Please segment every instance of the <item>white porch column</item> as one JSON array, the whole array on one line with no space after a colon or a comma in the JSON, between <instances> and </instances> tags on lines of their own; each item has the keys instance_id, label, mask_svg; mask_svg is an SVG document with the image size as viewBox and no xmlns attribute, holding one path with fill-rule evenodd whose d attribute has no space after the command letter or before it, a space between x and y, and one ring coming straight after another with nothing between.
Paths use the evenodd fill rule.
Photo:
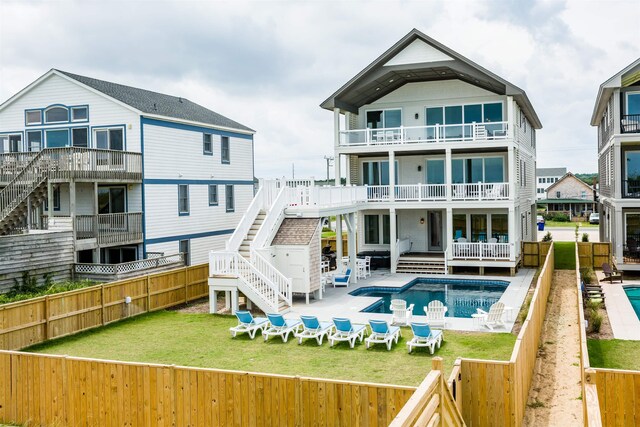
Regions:
<instances>
[{"instance_id":1,"label":"white porch column","mask_svg":"<svg viewBox=\"0 0 640 427\"><path fill-rule=\"evenodd\" d=\"M449 202L452 197L452 162L451 149L446 147L445 152L445 174L446 194L446 198Z\"/></svg>"},{"instance_id":2,"label":"white porch column","mask_svg":"<svg viewBox=\"0 0 640 427\"><path fill-rule=\"evenodd\" d=\"M516 238L516 222L515 207L509 207L508 214L508 241L513 245L513 249L510 253L510 261L515 261L516 252L517 248L514 246L520 242Z\"/></svg>"},{"instance_id":3,"label":"white porch column","mask_svg":"<svg viewBox=\"0 0 640 427\"><path fill-rule=\"evenodd\" d=\"M511 143L508 148L508 170L509 192L509 200L515 200L516 178L515 171L515 157L514 148Z\"/></svg>"},{"instance_id":4,"label":"white porch column","mask_svg":"<svg viewBox=\"0 0 640 427\"><path fill-rule=\"evenodd\" d=\"M389 157L389 200L393 203L395 200L395 184L396 186L395 177L395 154L393 150L390 150L388 155ZM392 240L392 244L394 243Z\"/></svg>"},{"instance_id":5,"label":"white porch column","mask_svg":"<svg viewBox=\"0 0 640 427\"><path fill-rule=\"evenodd\" d=\"M340 109L336 107L336 108L333 109L334 115L334 143L335 147L339 147L340 133Z\"/></svg>"},{"instance_id":6,"label":"white porch column","mask_svg":"<svg viewBox=\"0 0 640 427\"><path fill-rule=\"evenodd\" d=\"M33 214L32 213L32 199L31 195L29 195L26 202L27 206L27 230L31 230L33 228L32 219Z\"/></svg>"},{"instance_id":7,"label":"white porch column","mask_svg":"<svg viewBox=\"0 0 640 427\"><path fill-rule=\"evenodd\" d=\"M342 242L342 215L338 214L336 217L336 267L340 272L342 268L343 247Z\"/></svg>"},{"instance_id":8,"label":"white porch column","mask_svg":"<svg viewBox=\"0 0 640 427\"><path fill-rule=\"evenodd\" d=\"M355 219L355 213L350 213L346 215L346 220L348 236L348 247L349 265L351 269L352 273L353 283L357 283L357 278L356 245L355 232L356 234Z\"/></svg>"},{"instance_id":9,"label":"white porch column","mask_svg":"<svg viewBox=\"0 0 640 427\"><path fill-rule=\"evenodd\" d=\"M53 198L53 185L50 180L47 180L47 201L48 219L50 223L53 217L53 211L54 207Z\"/></svg>"},{"instance_id":10,"label":"white porch column","mask_svg":"<svg viewBox=\"0 0 640 427\"><path fill-rule=\"evenodd\" d=\"M335 184L334 182L335 187L336 186L341 186L341 155L337 153L336 154L334 160Z\"/></svg>"},{"instance_id":11,"label":"white porch column","mask_svg":"<svg viewBox=\"0 0 640 427\"><path fill-rule=\"evenodd\" d=\"M623 219L623 213L621 209L617 209L612 213L615 215L615 219L614 223L616 228L617 234L620 238L615 240L615 247L612 248L613 254L615 258L617 263L623 263L623 247L626 243L626 234L625 225Z\"/></svg>"},{"instance_id":12,"label":"white porch column","mask_svg":"<svg viewBox=\"0 0 640 427\"><path fill-rule=\"evenodd\" d=\"M613 170L616 175L613 180L614 190L614 198L618 199L622 198L622 191L623 185L621 173L622 169L622 159L620 142L615 142L613 146L614 164Z\"/></svg>"},{"instance_id":13,"label":"white porch column","mask_svg":"<svg viewBox=\"0 0 640 427\"><path fill-rule=\"evenodd\" d=\"M231 314L235 314L238 311L239 307L239 293L237 289L238 288L231 290Z\"/></svg>"},{"instance_id":14,"label":"white porch column","mask_svg":"<svg viewBox=\"0 0 640 427\"><path fill-rule=\"evenodd\" d=\"M216 314L217 312L217 291L211 288L209 294L210 314Z\"/></svg>"},{"instance_id":15,"label":"white porch column","mask_svg":"<svg viewBox=\"0 0 640 427\"><path fill-rule=\"evenodd\" d=\"M507 96L507 115L506 120L508 124L507 133L509 139L514 139L515 127L516 120L515 119L515 111L513 97L511 96Z\"/></svg>"},{"instance_id":16,"label":"white porch column","mask_svg":"<svg viewBox=\"0 0 640 427\"><path fill-rule=\"evenodd\" d=\"M352 185L351 178L351 156L349 155L345 155L345 160L346 180L346 185L348 186Z\"/></svg>"},{"instance_id":17,"label":"white porch column","mask_svg":"<svg viewBox=\"0 0 640 427\"><path fill-rule=\"evenodd\" d=\"M70 215L74 240L76 239L77 234L76 223L75 218L76 220L76 184L74 179L70 179L69 185L70 205L69 204L70 211ZM77 251L74 251L74 257L77 258Z\"/></svg>"},{"instance_id":18,"label":"white porch column","mask_svg":"<svg viewBox=\"0 0 640 427\"><path fill-rule=\"evenodd\" d=\"M453 238L454 234L453 229L452 208L447 206L446 213L446 233L444 241L445 243L445 253L448 259L452 259L452 254L453 254L451 242L453 242Z\"/></svg>"},{"instance_id":19,"label":"white porch column","mask_svg":"<svg viewBox=\"0 0 640 427\"><path fill-rule=\"evenodd\" d=\"M613 94L613 112L612 112L614 120L613 126L613 130L614 134L621 134L621 127L620 120L622 117L620 107L620 90L616 89ZM622 169L620 169L613 169L618 171Z\"/></svg>"},{"instance_id":20,"label":"white porch column","mask_svg":"<svg viewBox=\"0 0 640 427\"><path fill-rule=\"evenodd\" d=\"M396 273L397 266L395 261L398 256L397 251L397 246L396 241L397 243L396 222L396 212L395 208L389 208L390 222L390 252L391 266L390 264L391 273L394 274Z\"/></svg>"}]
</instances>

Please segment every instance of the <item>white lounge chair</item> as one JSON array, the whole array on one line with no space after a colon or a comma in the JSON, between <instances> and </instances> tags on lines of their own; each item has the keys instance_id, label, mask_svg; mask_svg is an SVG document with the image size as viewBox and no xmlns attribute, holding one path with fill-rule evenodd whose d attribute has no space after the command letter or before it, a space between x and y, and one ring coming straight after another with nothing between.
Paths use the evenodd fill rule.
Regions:
<instances>
[{"instance_id":1,"label":"white lounge chair","mask_svg":"<svg viewBox=\"0 0 640 427\"><path fill-rule=\"evenodd\" d=\"M235 315L238 319L239 324L237 326L230 328L231 335L235 338L239 334L244 333L248 333L250 338L254 339L256 334L258 330L261 330L264 334L264 330L269 326L269 319L260 317L254 318L249 311L236 311Z\"/></svg>"},{"instance_id":2,"label":"white lounge chair","mask_svg":"<svg viewBox=\"0 0 640 427\"><path fill-rule=\"evenodd\" d=\"M267 314L270 324L270 326L262 332L265 341L267 341L270 336L280 336L283 342L287 342L290 333L295 333L298 331L302 324L300 320L292 319L286 319L280 314Z\"/></svg>"},{"instance_id":3,"label":"white lounge chair","mask_svg":"<svg viewBox=\"0 0 640 427\"><path fill-rule=\"evenodd\" d=\"M423 307L425 314L427 318L427 323L431 326L439 325L445 328L446 324L446 319L445 315L448 309L442 302L438 300L434 300L429 303L428 306Z\"/></svg>"},{"instance_id":4,"label":"white lounge chair","mask_svg":"<svg viewBox=\"0 0 640 427\"><path fill-rule=\"evenodd\" d=\"M365 339L366 346L367 350L372 344L379 343L386 344L388 350L391 350L393 342L397 343L401 333L399 327L395 326L390 326L386 321L376 320L370 320L369 323L371 330L371 335Z\"/></svg>"},{"instance_id":5,"label":"white lounge chair","mask_svg":"<svg viewBox=\"0 0 640 427\"><path fill-rule=\"evenodd\" d=\"M408 325L412 319L412 315L414 304L407 306L406 300L394 299L391 302L390 309L392 313L392 318L391 323L394 325Z\"/></svg>"},{"instance_id":6,"label":"white lounge chair","mask_svg":"<svg viewBox=\"0 0 640 427\"><path fill-rule=\"evenodd\" d=\"M294 335L298 340L298 344L302 344L303 339L312 338L316 339L318 345L322 345L324 336L329 336L335 326L329 322L319 322L316 316L300 316L303 324L303 330L295 333Z\"/></svg>"},{"instance_id":7,"label":"white lounge chair","mask_svg":"<svg viewBox=\"0 0 640 427\"><path fill-rule=\"evenodd\" d=\"M505 309L505 305L501 302L497 302L490 307L489 312L487 312L479 308L477 309L477 313L471 315L473 318L478 320L481 326L485 326L492 331L495 327L500 326L504 327L504 323L502 319Z\"/></svg>"},{"instance_id":8,"label":"white lounge chair","mask_svg":"<svg viewBox=\"0 0 640 427\"><path fill-rule=\"evenodd\" d=\"M414 337L407 343L409 353L411 353L414 347L428 347L432 355L434 353L436 344L440 349L443 338L443 330L432 330L429 325L425 323L410 323Z\"/></svg>"},{"instance_id":9,"label":"white lounge chair","mask_svg":"<svg viewBox=\"0 0 640 427\"><path fill-rule=\"evenodd\" d=\"M336 341L345 341L349 342L350 348L354 348L356 338L362 343L366 329L366 325L356 324L352 324L350 320L346 318L332 318L335 329L335 331L328 336L331 348Z\"/></svg>"}]
</instances>

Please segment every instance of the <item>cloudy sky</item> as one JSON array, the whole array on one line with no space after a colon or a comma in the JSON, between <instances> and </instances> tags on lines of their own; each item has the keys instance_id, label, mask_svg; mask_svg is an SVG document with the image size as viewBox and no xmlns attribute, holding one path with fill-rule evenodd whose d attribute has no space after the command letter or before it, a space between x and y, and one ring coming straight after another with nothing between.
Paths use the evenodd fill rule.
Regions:
<instances>
[{"instance_id":1,"label":"cloudy sky","mask_svg":"<svg viewBox=\"0 0 640 427\"><path fill-rule=\"evenodd\" d=\"M294 162L297 176L325 176L324 155L332 154L332 114L317 105L414 27L526 90L545 127L538 133L538 167L566 167L575 172L596 172L596 133L589 123L598 85L640 56L638 45L640 38L640 1L417 1L178 1L142 0L112 1L16 1L0 0L0 98L2 102L51 68L55 68L187 98L257 130L256 144L256 174L261 177L289 176Z\"/></svg>"}]
</instances>

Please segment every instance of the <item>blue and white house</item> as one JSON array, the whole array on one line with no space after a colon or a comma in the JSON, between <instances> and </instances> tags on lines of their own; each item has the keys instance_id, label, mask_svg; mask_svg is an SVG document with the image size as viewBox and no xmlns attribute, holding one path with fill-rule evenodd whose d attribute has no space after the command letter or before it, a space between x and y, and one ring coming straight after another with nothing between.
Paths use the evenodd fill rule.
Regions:
<instances>
[{"instance_id":1,"label":"blue and white house","mask_svg":"<svg viewBox=\"0 0 640 427\"><path fill-rule=\"evenodd\" d=\"M303 263L306 253L296 257L290 247L301 243L290 237L291 221L336 216L336 235L341 236L345 223L348 239L348 265L354 273L358 265L355 257L370 254L383 260L392 273L437 274L472 268L484 273L487 267L509 269L514 274L521 261L521 242L536 240L536 178L536 132L542 125L526 93L521 89L419 31L414 29L342 86L322 103L321 107L333 113L333 147L335 158L336 184L346 180L346 186L320 187L299 181L263 184L242 221L228 242L225 252L212 252L210 259L210 296L223 291L231 295L231 308L237 307L237 292L241 292L264 310L285 310L291 306L292 293L319 293L320 279L313 262ZM339 243L336 253L337 260L343 260L343 247ZM306 245L318 245L313 236ZM292 259L300 266L295 270Z\"/></svg>"},{"instance_id":2,"label":"blue and white house","mask_svg":"<svg viewBox=\"0 0 640 427\"><path fill-rule=\"evenodd\" d=\"M73 229L77 263L113 264L184 252L186 263L205 263L209 249L224 247L224 242L234 230L254 195L253 154L253 130L245 126L186 99L52 69L41 77L0 105L0 236L64 223Z\"/></svg>"}]
</instances>

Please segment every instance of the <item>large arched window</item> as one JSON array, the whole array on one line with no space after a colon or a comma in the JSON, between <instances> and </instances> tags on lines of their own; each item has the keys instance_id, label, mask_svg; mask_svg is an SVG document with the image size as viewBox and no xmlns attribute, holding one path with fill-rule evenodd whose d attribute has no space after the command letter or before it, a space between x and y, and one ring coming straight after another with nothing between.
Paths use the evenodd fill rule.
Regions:
<instances>
[{"instance_id":1,"label":"large arched window","mask_svg":"<svg viewBox=\"0 0 640 427\"><path fill-rule=\"evenodd\" d=\"M54 106L56 107L51 107L45 110L45 123L52 123L69 122L69 112L66 107Z\"/></svg>"}]
</instances>

